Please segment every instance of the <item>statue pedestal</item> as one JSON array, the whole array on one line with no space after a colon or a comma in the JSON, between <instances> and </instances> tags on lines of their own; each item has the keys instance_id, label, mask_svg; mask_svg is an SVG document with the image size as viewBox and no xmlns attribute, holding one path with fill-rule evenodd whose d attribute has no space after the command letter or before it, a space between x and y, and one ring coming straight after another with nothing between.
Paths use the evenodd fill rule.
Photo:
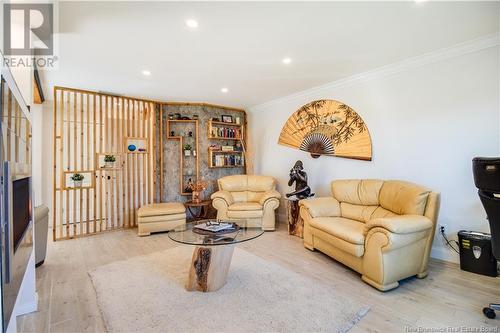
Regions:
<instances>
[{"instance_id":1,"label":"statue pedestal","mask_svg":"<svg viewBox=\"0 0 500 333\"><path fill-rule=\"evenodd\" d=\"M288 234L293 235L303 238L303 220L300 216L299 211L299 200L295 199L287 199L287 212L288 230Z\"/></svg>"}]
</instances>

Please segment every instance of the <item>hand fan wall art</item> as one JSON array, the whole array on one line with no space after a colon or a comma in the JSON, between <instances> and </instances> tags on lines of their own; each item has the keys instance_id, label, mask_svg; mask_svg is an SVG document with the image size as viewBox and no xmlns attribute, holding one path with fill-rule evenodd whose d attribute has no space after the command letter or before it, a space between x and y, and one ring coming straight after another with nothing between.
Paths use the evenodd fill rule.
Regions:
<instances>
[{"instance_id":1,"label":"hand fan wall art","mask_svg":"<svg viewBox=\"0 0 500 333\"><path fill-rule=\"evenodd\" d=\"M302 150L310 153L312 157L316 158L322 155L327 155L354 159L367 160L372 160L372 155L371 138L367 127L362 118L349 106L341 102L334 100L318 100L309 103L303 106L294 113L287 121L282 129L278 143L282 145Z\"/></svg>"}]
</instances>

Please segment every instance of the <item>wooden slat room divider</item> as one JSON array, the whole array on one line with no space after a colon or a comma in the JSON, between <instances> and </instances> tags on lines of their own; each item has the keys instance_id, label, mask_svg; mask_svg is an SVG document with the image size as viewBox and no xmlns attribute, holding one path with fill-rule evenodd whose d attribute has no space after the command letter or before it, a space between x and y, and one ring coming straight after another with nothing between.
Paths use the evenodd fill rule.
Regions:
<instances>
[{"instance_id":1,"label":"wooden slat room divider","mask_svg":"<svg viewBox=\"0 0 500 333\"><path fill-rule=\"evenodd\" d=\"M153 156L156 103L152 101L61 87L54 87L54 102L53 165L54 169L53 188L53 240L72 238L110 230L136 226L136 209L143 205L153 202L155 167ZM116 159L115 165L111 167L104 167L104 155L115 155ZM83 185L77 184L70 179L76 172L84 176Z\"/></svg>"}]
</instances>

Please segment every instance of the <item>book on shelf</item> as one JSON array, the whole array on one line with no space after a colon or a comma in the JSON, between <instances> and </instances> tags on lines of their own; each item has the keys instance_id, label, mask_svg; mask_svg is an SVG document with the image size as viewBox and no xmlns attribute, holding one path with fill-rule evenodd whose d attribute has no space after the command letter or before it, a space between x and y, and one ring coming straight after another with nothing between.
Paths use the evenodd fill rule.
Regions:
<instances>
[{"instance_id":1,"label":"book on shelf","mask_svg":"<svg viewBox=\"0 0 500 333\"><path fill-rule=\"evenodd\" d=\"M218 138L224 138L237 139L241 138L241 132L239 129L224 127L212 127L210 135L213 137Z\"/></svg>"},{"instance_id":2,"label":"book on shelf","mask_svg":"<svg viewBox=\"0 0 500 333\"><path fill-rule=\"evenodd\" d=\"M214 157L213 155L212 166L215 167L244 166L244 156L240 155L215 155Z\"/></svg>"}]
</instances>

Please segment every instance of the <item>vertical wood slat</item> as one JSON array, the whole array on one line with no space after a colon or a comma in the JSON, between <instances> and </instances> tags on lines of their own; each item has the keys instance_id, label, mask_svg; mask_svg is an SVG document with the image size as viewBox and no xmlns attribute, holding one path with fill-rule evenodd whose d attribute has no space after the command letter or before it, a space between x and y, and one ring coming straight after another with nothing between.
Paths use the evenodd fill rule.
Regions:
<instances>
[{"instance_id":1,"label":"vertical wood slat","mask_svg":"<svg viewBox=\"0 0 500 333\"><path fill-rule=\"evenodd\" d=\"M74 157L72 166L75 171L79 169L77 156L78 148L77 124L77 93L73 91L73 149L73 153ZM73 219L72 223L73 223L73 237L77 234L76 208L77 204L77 194L79 190L75 190L71 192L73 206L72 204Z\"/></svg>"},{"instance_id":2,"label":"vertical wood slat","mask_svg":"<svg viewBox=\"0 0 500 333\"><path fill-rule=\"evenodd\" d=\"M58 103L57 94L57 90L54 89L53 92L53 150L53 187L52 191L53 191L52 195L53 205L52 220L53 218L52 231L53 241L57 240L56 239L57 225L57 217L56 212L58 211L57 206L58 208L57 201L57 190L56 192L57 185L56 181L57 169L57 162L56 164L58 142L57 121L57 101Z\"/></svg>"},{"instance_id":3,"label":"vertical wood slat","mask_svg":"<svg viewBox=\"0 0 500 333\"><path fill-rule=\"evenodd\" d=\"M80 117L80 152L79 167L82 171L83 170L85 169L83 165L84 163L84 149L83 138L84 140L83 133L83 93L78 96L80 97L79 101L81 102L79 103L80 113L79 111ZM87 192L86 191L86 189L80 189L78 194L79 200L79 219L78 224L80 228L80 234L84 233L83 232L83 191ZM75 100L75 104L76 106L76 102Z\"/></svg>"},{"instance_id":4,"label":"vertical wood slat","mask_svg":"<svg viewBox=\"0 0 500 333\"><path fill-rule=\"evenodd\" d=\"M160 191L159 198L160 202L164 202L163 195L163 191L164 193L163 186L164 183L163 178L163 171L164 169L163 164L164 166L163 158L164 154L163 135L164 128L163 127L163 104L159 104L159 118L160 116L159 122L160 126L159 133L159 139L160 143L159 147L160 161L160 170L159 168L160 177L159 182L160 180L160 187L159 185Z\"/></svg>"},{"instance_id":5,"label":"vertical wood slat","mask_svg":"<svg viewBox=\"0 0 500 333\"><path fill-rule=\"evenodd\" d=\"M96 115L97 109L96 103L97 99L95 93L93 96L93 105L92 103L93 109L92 107L93 112L92 113L93 121L92 125L93 129L93 148L92 153L93 161L92 165L95 167L96 166L98 162L95 154L97 146L96 139L96 133L97 135L96 126L97 119ZM97 205L96 207L97 199L97 190L95 187L93 190L93 233L97 232L96 226L97 212ZM96 177L96 173L95 172L94 177ZM97 181L95 181L95 184L97 184Z\"/></svg>"}]
</instances>

